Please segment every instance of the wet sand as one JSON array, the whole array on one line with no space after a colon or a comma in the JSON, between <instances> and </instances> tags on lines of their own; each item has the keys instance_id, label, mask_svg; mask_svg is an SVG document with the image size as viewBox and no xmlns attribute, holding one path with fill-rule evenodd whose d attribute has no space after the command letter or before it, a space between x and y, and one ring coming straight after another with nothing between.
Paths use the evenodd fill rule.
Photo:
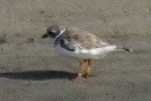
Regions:
<instances>
[{"instance_id":1,"label":"wet sand","mask_svg":"<svg viewBox=\"0 0 151 101\"><path fill-rule=\"evenodd\" d=\"M58 0L54 1L48 0L26 0L28 1L20 0L0 0L0 24L1 22L0 31L0 101L72 101L113 101L150 101L151 97L151 76L150 71L151 61L151 27L151 10L150 6L151 4L149 0L130 0L132 1L124 0L116 0L118 1L106 0L102 1L98 0L93 1L83 0L75 1L65 0L61 2ZM76 27L92 32L100 37L105 38L112 43L122 46L132 48L133 52L130 53L126 52L114 52L102 59L93 61L93 70L92 74L88 79L81 81L73 81L71 80L79 70L79 64L78 60L60 56L55 51L51 43L50 45L48 41L40 38L45 32L46 28L50 25L55 23L64 24L65 26Z\"/></svg>"}]
</instances>

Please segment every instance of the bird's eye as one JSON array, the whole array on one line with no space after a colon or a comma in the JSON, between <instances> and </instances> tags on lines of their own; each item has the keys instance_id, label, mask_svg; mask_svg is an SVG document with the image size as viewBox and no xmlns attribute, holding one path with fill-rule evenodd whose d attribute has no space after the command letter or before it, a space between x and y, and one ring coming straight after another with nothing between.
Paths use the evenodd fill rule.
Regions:
<instances>
[{"instance_id":1,"label":"bird's eye","mask_svg":"<svg viewBox=\"0 0 151 101\"><path fill-rule=\"evenodd\" d=\"M49 36L54 38L55 36L56 38L56 33L55 33L51 31L50 33L49 31Z\"/></svg>"}]
</instances>

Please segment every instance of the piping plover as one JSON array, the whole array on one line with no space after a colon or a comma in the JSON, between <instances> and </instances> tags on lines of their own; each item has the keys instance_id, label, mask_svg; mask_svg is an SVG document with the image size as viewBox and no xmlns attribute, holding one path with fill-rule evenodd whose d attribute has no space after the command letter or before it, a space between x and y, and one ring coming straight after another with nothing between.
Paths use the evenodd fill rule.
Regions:
<instances>
[{"instance_id":1,"label":"piping plover","mask_svg":"<svg viewBox=\"0 0 151 101\"><path fill-rule=\"evenodd\" d=\"M54 39L54 43L53 43L58 52L62 54L63 55L74 57L80 59L80 67L81 69L79 73L78 74L77 78L84 78L88 77L91 72L91 59L99 59L106 55L108 53L114 51L131 51L131 49L125 48L118 48L117 45L108 44L110 43L104 41L100 38L89 32L80 30L77 28L65 28L61 26L56 25L52 25L47 29L47 33L42 36L42 38L46 38L49 37L53 39Z\"/></svg>"}]
</instances>

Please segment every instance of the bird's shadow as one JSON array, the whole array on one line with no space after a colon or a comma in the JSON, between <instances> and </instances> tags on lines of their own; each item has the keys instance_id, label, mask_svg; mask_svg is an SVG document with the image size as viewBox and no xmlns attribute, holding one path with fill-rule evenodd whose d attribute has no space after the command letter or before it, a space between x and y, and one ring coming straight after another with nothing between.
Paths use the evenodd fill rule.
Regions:
<instances>
[{"instance_id":1,"label":"bird's shadow","mask_svg":"<svg viewBox=\"0 0 151 101\"><path fill-rule=\"evenodd\" d=\"M14 79L29 80L41 80L56 79L67 79L71 80L75 78L77 75L76 73L67 72L65 71L56 71L50 70L48 71L30 71L16 72L10 72L0 73L0 78L5 78Z\"/></svg>"}]
</instances>

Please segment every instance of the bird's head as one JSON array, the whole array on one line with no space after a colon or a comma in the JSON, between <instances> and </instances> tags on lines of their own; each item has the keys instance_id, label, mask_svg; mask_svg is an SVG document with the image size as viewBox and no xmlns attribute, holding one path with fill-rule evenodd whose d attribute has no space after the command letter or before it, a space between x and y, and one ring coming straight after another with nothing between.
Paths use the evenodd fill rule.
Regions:
<instances>
[{"instance_id":1,"label":"bird's head","mask_svg":"<svg viewBox=\"0 0 151 101\"><path fill-rule=\"evenodd\" d=\"M63 26L55 25L53 25L47 28L47 32L42 36L42 38L46 38L49 37L54 39L61 31L62 30L64 29Z\"/></svg>"}]
</instances>

